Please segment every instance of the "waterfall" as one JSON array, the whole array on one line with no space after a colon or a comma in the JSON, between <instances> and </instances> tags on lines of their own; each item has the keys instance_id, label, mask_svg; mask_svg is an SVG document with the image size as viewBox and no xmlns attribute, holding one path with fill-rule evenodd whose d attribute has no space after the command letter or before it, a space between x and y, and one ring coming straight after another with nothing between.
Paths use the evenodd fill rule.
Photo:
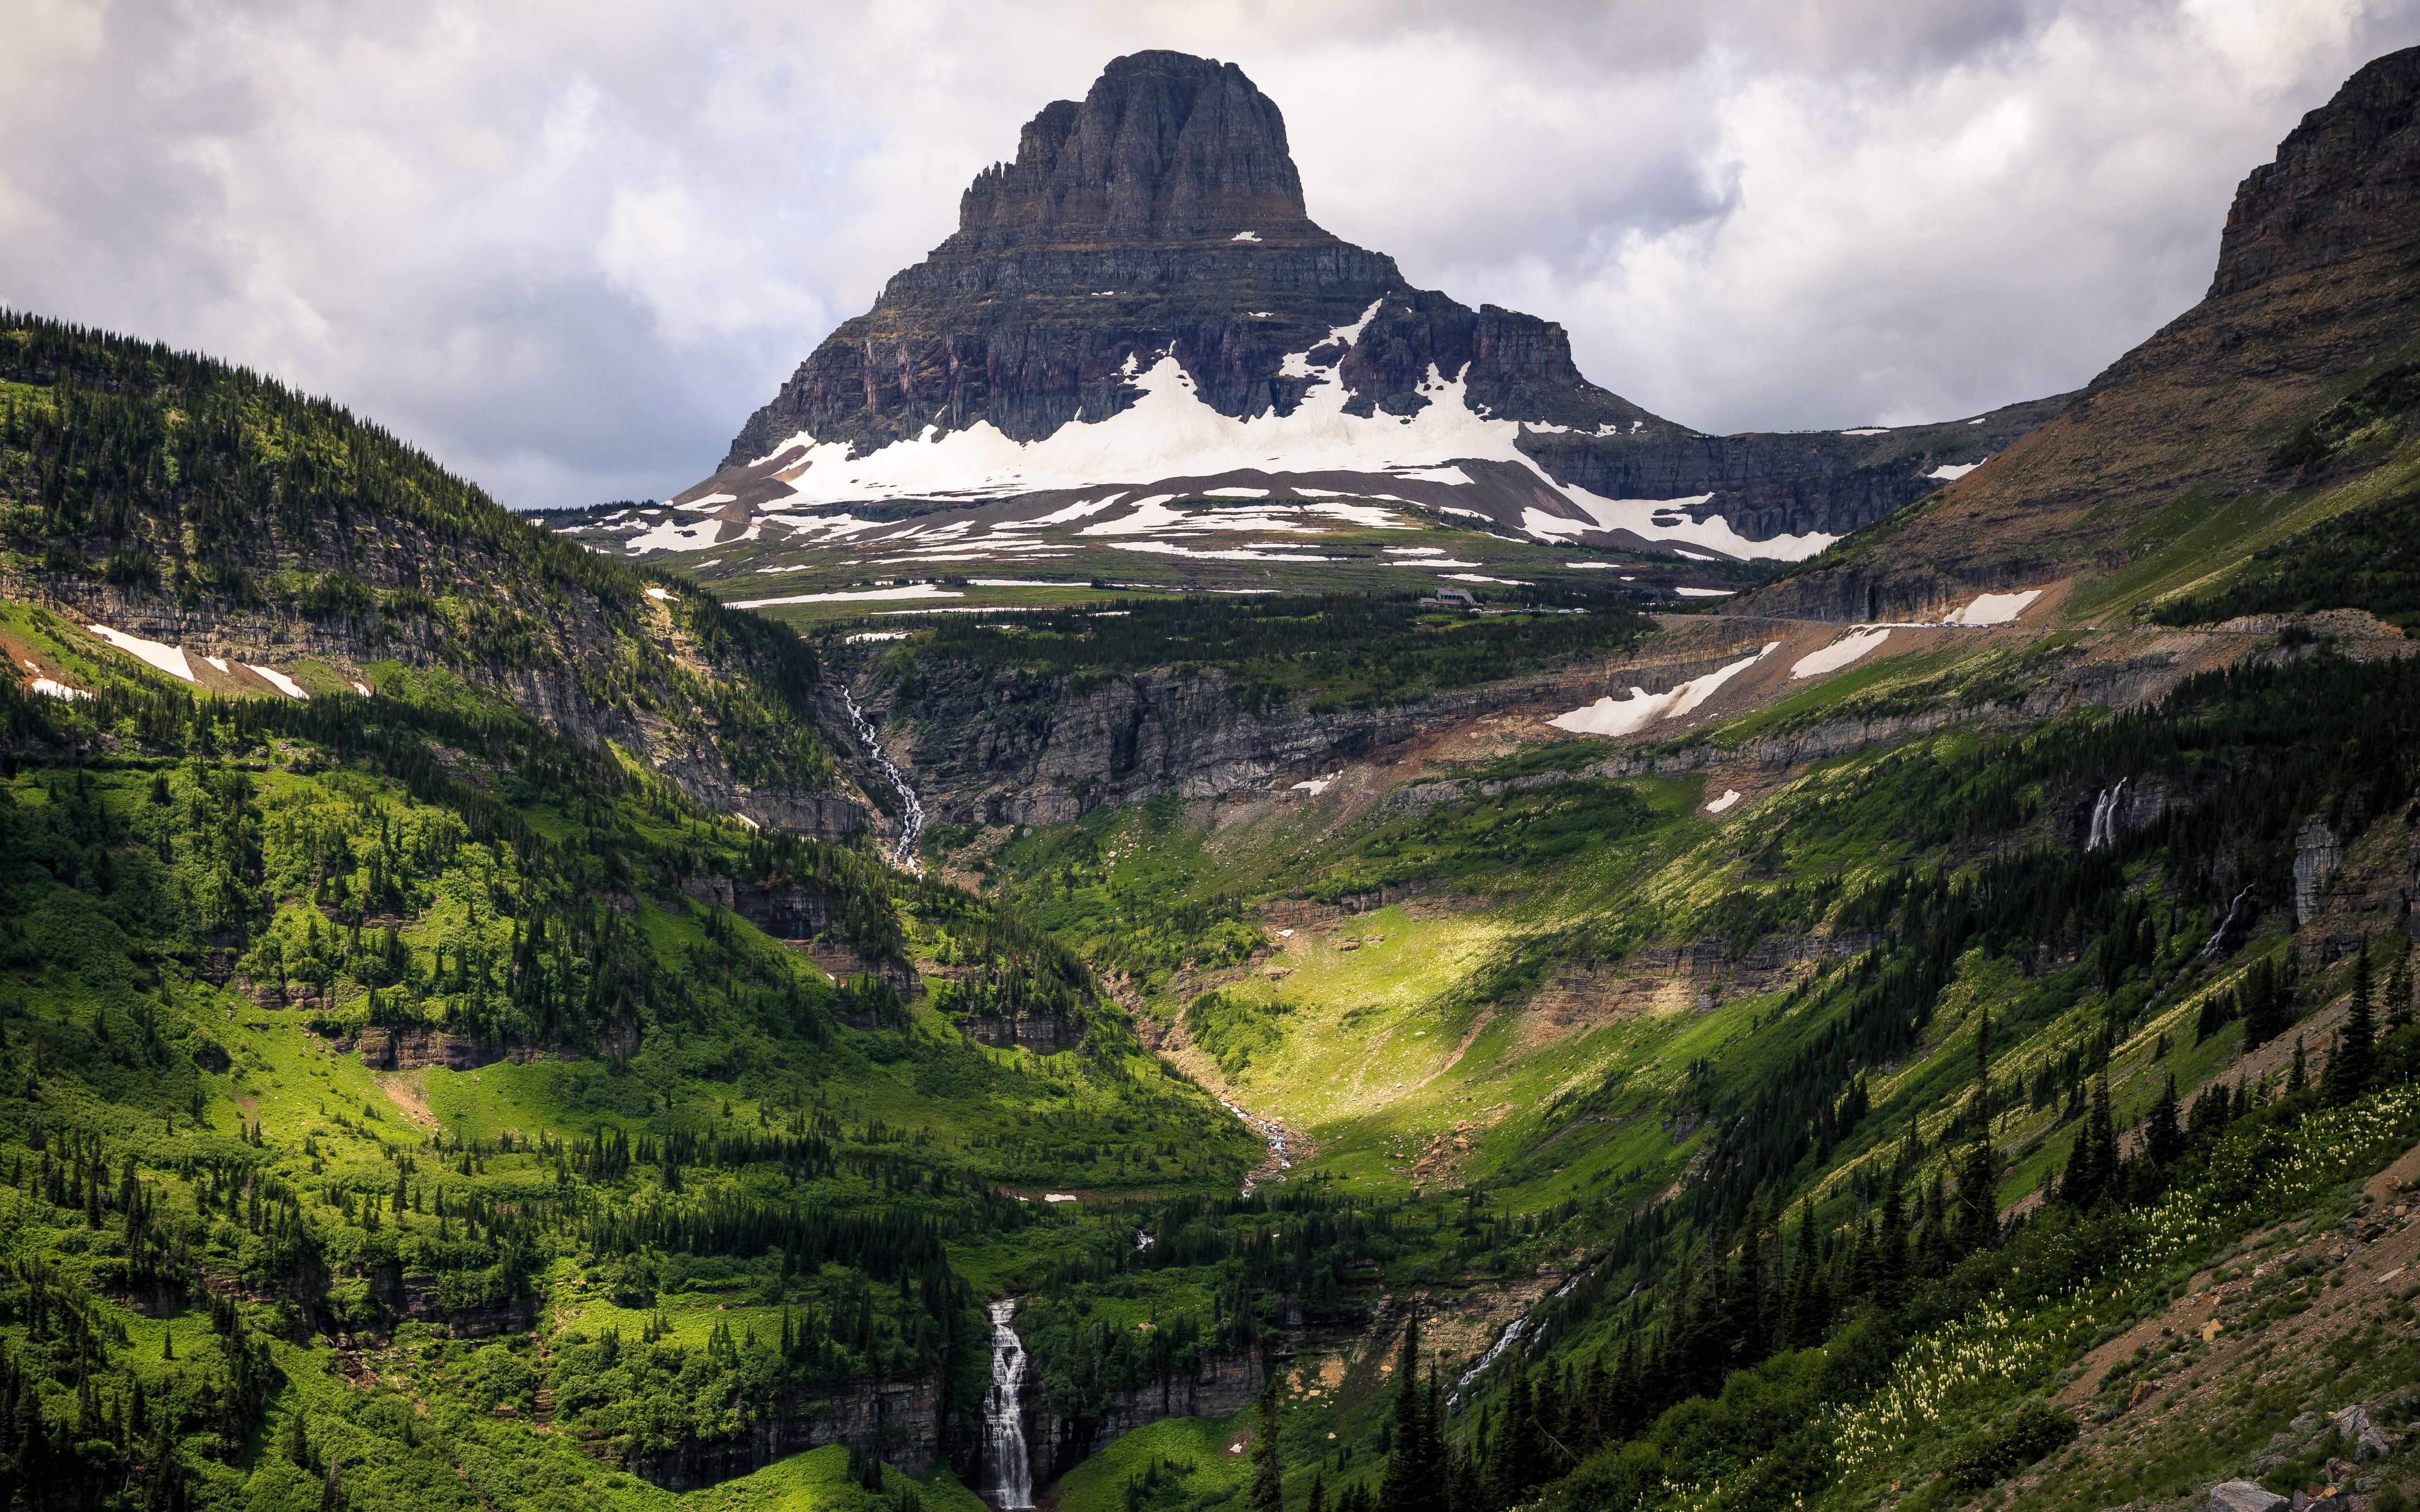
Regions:
<instances>
[{"instance_id":1,"label":"waterfall","mask_svg":"<svg viewBox=\"0 0 2420 1512\"><path fill-rule=\"evenodd\" d=\"M2086 848L2088 852L2114 845L2120 835L2120 809L2127 781L2123 779L2114 787L2099 794L2090 820Z\"/></svg>"},{"instance_id":2,"label":"waterfall","mask_svg":"<svg viewBox=\"0 0 2420 1512\"><path fill-rule=\"evenodd\" d=\"M1012 1323L1016 1304L1013 1299L991 1303L986 1309L993 1327L992 1380L985 1396L984 1498L1003 1512L1032 1507L1031 1473L1021 1412L1020 1394L1028 1359Z\"/></svg>"},{"instance_id":3,"label":"waterfall","mask_svg":"<svg viewBox=\"0 0 2420 1512\"><path fill-rule=\"evenodd\" d=\"M871 761L895 787L902 800L902 829L892 856L895 863L914 872L922 870L915 857L915 846L926 818L919 797L903 774L879 745L874 728L847 688L843 688L845 702L858 740Z\"/></svg>"}]
</instances>

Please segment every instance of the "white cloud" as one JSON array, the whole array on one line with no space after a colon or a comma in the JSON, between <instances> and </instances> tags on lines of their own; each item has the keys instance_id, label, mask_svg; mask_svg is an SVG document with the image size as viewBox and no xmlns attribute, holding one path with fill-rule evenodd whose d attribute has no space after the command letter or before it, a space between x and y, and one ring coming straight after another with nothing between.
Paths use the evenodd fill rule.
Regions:
<instances>
[{"instance_id":1,"label":"white cloud","mask_svg":"<svg viewBox=\"0 0 2420 1512\"><path fill-rule=\"evenodd\" d=\"M2415 0L1950 0L1528 5L1482 11L1443 0L1341 0L1316 8L1212 0L1180 9L1076 0L1021 5L702 3L497 7L442 0L325 10L274 4L91 5L16 0L0 72L0 301L214 351L341 398L522 505L665 494L695 480L815 341L951 230L960 190L1047 100L1079 96L1111 55L1175 46L1238 62L1284 109L1315 220L1398 258L1415 283L1561 321L1591 378L1665 414L1705 428L1829 426L1943 417L2074 385L2199 296L2234 183L2362 60L2420 38Z\"/></svg>"}]
</instances>

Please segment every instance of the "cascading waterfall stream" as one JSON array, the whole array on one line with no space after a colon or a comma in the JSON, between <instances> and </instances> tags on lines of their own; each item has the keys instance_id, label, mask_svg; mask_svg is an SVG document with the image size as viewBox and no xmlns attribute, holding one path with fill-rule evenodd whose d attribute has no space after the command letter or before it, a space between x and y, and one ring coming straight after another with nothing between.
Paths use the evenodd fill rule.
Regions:
<instances>
[{"instance_id":1,"label":"cascading waterfall stream","mask_svg":"<svg viewBox=\"0 0 2420 1512\"><path fill-rule=\"evenodd\" d=\"M1032 1507L1031 1473L1022 1420L1020 1394L1027 1368L1027 1356L1012 1323L1016 1304L1013 1299L991 1303L986 1309L993 1327L993 1359L991 1381L985 1397L984 1498L1003 1512Z\"/></svg>"},{"instance_id":2,"label":"cascading waterfall stream","mask_svg":"<svg viewBox=\"0 0 2420 1512\"><path fill-rule=\"evenodd\" d=\"M876 739L875 729L847 688L843 688L845 702L858 739L867 756L895 787L902 800L902 830L893 853L894 863L911 872L921 872L921 867L915 857L915 846L926 820L921 800L897 765L888 757Z\"/></svg>"}]
</instances>

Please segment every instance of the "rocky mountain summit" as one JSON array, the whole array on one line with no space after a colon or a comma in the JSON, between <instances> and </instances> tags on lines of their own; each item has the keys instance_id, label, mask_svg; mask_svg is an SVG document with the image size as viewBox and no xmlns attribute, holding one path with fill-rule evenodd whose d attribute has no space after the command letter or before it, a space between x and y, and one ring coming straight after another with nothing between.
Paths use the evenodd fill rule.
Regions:
<instances>
[{"instance_id":1,"label":"rocky mountain summit","mask_svg":"<svg viewBox=\"0 0 2420 1512\"><path fill-rule=\"evenodd\" d=\"M1713 437L1661 418L1583 377L1559 325L1490 304L1475 309L1410 285L1390 256L1341 240L1311 220L1280 109L1234 64L1152 51L1111 61L1083 100L1051 102L1023 129L1015 161L984 170L962 196L958 229L923 261L893 276L872 310L841 325L737 434L721 471L675 502L724 517L730 536L784 510L876 502L950 506L1123 486L1140 493L1233 486L1370 494L1476 512L1528 537L1670 550L1673 522L1729 521L1728 555L1799 558L1961 475L2049 417L2059 401L2040 401L1940 425Z\"/></svg>"},{"instance_id":2,"label":"rocky mountain summit","mask_svg":"<svg viewBox=\"0 0 2420 1512\"><path fill-rule=\"evenodd\" d=\"M2228 214L2211 285L2203 301L2110 365L2059 415L1920 510L1756 594L1748 609L1862 620L1922 612L1981 590L2041 584L2083 572L2116 586L2163 587L2162 554L2177 558L2170 591L2190 591L2196 571L2181 553L2195 541L2224 544L2236 532L2249 549L2289 526L2280 511L2394 461L2415 394L2408 392L2420 275L2410 250L2420 230L2420 48L2373 60L2282 140L2274 162L2256 167L2241 183Z\"/></svg>"}]
</instances>

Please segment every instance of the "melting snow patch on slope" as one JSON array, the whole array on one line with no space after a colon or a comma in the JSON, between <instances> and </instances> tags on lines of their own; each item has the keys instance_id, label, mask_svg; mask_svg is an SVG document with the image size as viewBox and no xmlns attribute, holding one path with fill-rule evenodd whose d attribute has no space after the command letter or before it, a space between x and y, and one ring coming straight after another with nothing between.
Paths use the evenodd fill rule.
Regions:
<instances>
[{"instance_id":1,"label":"melting snow patch on slope","mask_svg":"<svg viewBox=\"0 0 2420 1512\"><path fill-rule=\"evenodd\" d=\"M1439 574L1444 580L1513 586L1535 586L1529 580L1509 579L1465 572ZM1451 563L1427 563L1427 565L1443 565Z\"/></svg>"},{"instance_id":2,"label":"melting snow patch on slope","mask_svg":"<svg viewBox=\"0 0 2420 1512\"><path fill-rule=\"evenodd\" d=\"M1316 380L1292 412L1224 416L1202 399L1173 355L1165 352L1127 378L1139 395L1127 408L1095 422L1072 422L1032 442L1016 442L985 421L919 443L895 442L855 457L847 441L820 441L804 431L781 442L774 455L797 446L805 455L785 471L799 505L833 504L869 499L928 497L943 491L976 497L1091 487L1113 479L1184 476L1264 467L1276 457L1291 471L1413 472L1459 482L1466 478L1454 464L1474 460L1505 462L1522 468L1599 521L1594 529L1635 528L1651 538L1675 536L1734 555L1798 559L1820 550L1834 539L1819 533L1748 544L1717 518L1653 530L1649 517L1671 501L1611 501L1554 481L1519 448L1524 424L1480 414L1469 404L1463 372L1448 378L1433 363L1421 387L1432 401L1410 416L1347 414L1350 393L1328 363L1313 367L1307 351L1287 355L1280 369L1288 376ZM1357 322L1332 330L1320 347L1351 347L1381 305L1375 301ZM1559 532L1590 530L1587 523L1563 521Z\"/></svg>"},{"instance_id":3,"label":"melting snow patch on slope","mask_svg":"<svg viewBox=\"0 0 2420 1512\"><path fill-rule=\"evenodd\" d=\"M1531 506L1525 508L1519 529L1535 539L1576 541L1585 534L1626 531L1648 541L1685 542L1717 550L1738 559L1758 558L1795 561L1813 556L1838 538L1820 532L1754 542L1735 533L1723 516L1710 516L1701 521L1688 518L1685 510L1711 501L1712 493L1661 500L1637 499L1607 500L1572 485L1560 490L1586 513L1588 519L1568 518Z\"/></svg>"},{"instance_id":4,"label":"melting snow patch on slope","mask_svg":"<svg viewBox=\"0 0 2420 1512\"><path fill-rule=\"evenodd\" d=\"M47 676L37 676L30 684L32 690L38 694L69 701L92 699L94 695L86 690L62 684Z\"/></svg>"},{"instance_id":5,"label":"melting snow patch on slope","mask_svg":"<svg viewBox=\"0 0 2420 1512\"><path fill-rule=\"evenodd\" d=\"M1090 537L1150 533L1184 524L1192 517L1185 512L1167 508L1167 503L1174 495L1156 494L1138 500L1129 514L1122 517L1085 527L1078 534Z\"/></svg>"},{"instance_id":6,"label":"melting snow patch on slope","mask_svg":"<svg viewBox=\"0 0 2420 1512\"><path fill-rule=\"evenodd\" d=\"M310 696L295 680L286 673L272 669L246 663L247 669L262 678L289 698L307 701Z\"/></svg>"},{"instance_id":7,"label":"melting snow patch on slope","mask_svg":"<svg viewBox=\"0 0 2420 1512\"><path fill-rule=\"evenodd\" d=\"M1869 437L1887 433L1887 427L1859 427L1841 430L1839 434L1851 437Z\"/></svg>"},{"instance_id":8,"label":"melting snow patch on slope","mask_svg":"<svg viewBox=\"0 0 2420 1512\"><path fill-rule=\"evenodd\" d=\"M1633 686L1628 699L1618 700L1608 695L1585 707L1566 713L1547 722L1552 726L1577 733L1621 736L1635 733L1660 719L1681 717L1693 711L1735 675L1762 660L1779 646L1777 641L1768 643L1759 652L1657 695Z\"/></svg>"},{"instance_id":9,"label":"melting snow patch on slope","mask_svg":"<svg viewBox=\"0 0 2420 1512\"><path fill-rule=\"evenodd\" d=\"M168 674L189 682L196 681L185 656L179 648L131 635L94 623L85 626L88 632L118 650L122 651Z\"/></svg>"},{"instance_id":10,"label":"melting snow patch on slope","mask_svg":"<svg viewBox=\"0 0 2420 1512\"><path fill-rule=\"evenodd\" d=\"M1805 679L1836 671L1854 663L1883 643L1890 633L1887 627L1861 627L1854 630L1794 663L1790 676L1794 680Z\"/></svg>"},{"instance_id":11,"label":"melting snow patch on slope","mask_svg":"<svg viewBox=\"0 0 2420 1512\"><path fill-rule=\"evenodd\" d=\"M964 594L942 588L937 584L926 583L901 587L894 587L857 592L836 592L790 595L732 602L731 608L752 609L811 603L948 598L953 599L963 597Z\"/></svg>"},{"instance_id":12,"label":"melting snow patch on slope","mask_svg":"<svg viewBox=\"0 0 2420 1512\"><path fill-rule=\"evenodd\" d=\"M1246 230L1234 234L1231 239L1232 241L1256 242L1262 239L1255 231Z\"/></svg>"},{"instance_id":13,"label":"melting snow patch on slope","mask_svg":"<svg viewBox=\"0 0 2420 1512\"><path fill-rule=\"evenodd\" d=\"M1294 790L1305 791L1313 796L1320 795L1344 774L1341 771L1323 778L1297 781L1291 785Z\"/></svg>"},{"instance_id":14,"label":"melting snow patch on slope","mask_svg":"<svg viewBox=\"0 0 2420 1512\"><path fill-rule=\"evenodd\" d=\"M644 590L645 597L659 601L677 601L677 595L672 594L659 586L651 585Z\"/></svg>"},{"instance_id":15,"label":"melting snow patch on slope","mask_svg":"<svg viewBox=\"0 0 2420 1512\"><path fill-rule=\"evenodd\" d=\"M1988 456L1978 462L1970 464L1943 464L1925 475L1930 478L1942 481L1955 481L1977 470L1990 460Z\"/></svg>"},{"instance_id":16,"label":"melting snow patch on slope","mask_svg":"<svg viewBox=\"0 0 2420 1512\"><path fill-rule=\"evenodd\" d=\"M1723 813L1737 804L1742 796L1738 790L1727 790L1721 796L1705 804L1704 809L1708 813Z\"/></svg>"},{"instance_id":17,"label":"melting snow patch on slope","mask_svg":"<svg viewBox=\"0 0 2420 1512\"><path fill-rule=\"evenodd\" d=\"M1737 591L1685 587L1676 587L1675 592L1680 596L1689 598L1706 598L1721 596L1731 596Z\"/></svg>"},{"instance_id":18,"label":"melting snow patch on slope","mask_svg":"<svg viewBox=\"0 0 2420 1512\"><path fill-rule=\"evenodd\" d=\"M1239 562L1325 562L1332 559L1319 554L1272 554L1279 543L1269 543L1260 548L1198 549L1166 542L1111 542L1113 549L1196 560Z\"/></svg>"},{"instance_id":19,"label":"melting snow patch on slope","mask_svg":"<svg viewBox=\"0 0 2420 1512\"><path fill-rule=\"evenodd\" d=\"M1986 626L2013 623L2024 609L2041 595L2041 590L2029 590L2014 594L1982 594L1944 624L1966 626Z\"/></svg>"}]
</instances>

